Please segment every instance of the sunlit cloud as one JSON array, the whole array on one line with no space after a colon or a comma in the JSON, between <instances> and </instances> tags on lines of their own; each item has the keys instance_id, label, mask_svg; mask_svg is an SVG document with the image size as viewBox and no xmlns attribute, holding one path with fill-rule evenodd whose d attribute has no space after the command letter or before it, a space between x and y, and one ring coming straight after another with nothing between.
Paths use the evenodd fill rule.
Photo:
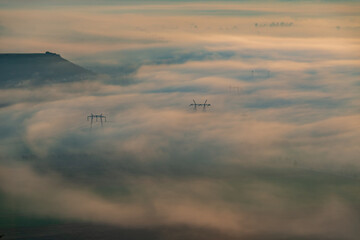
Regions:
<instances>
[{"instance_id":1,"label":"sunlit cloud","mask_svg":"<svg viewBox=\"0 0 360 240\"><path fill-rule=\"evenodd\" d=\"M164 229L180 226L194 234L205 238L214 231L229 239L273 239L279 236L303 239L357 239L359 220L360 129L359 70L359 4L355 2L328 1L312 3L305 1L277 2L211 2L207 3L182 1L134 2L63 1L35 1L33 5L5 1L0 4L0 52L57 52L64 58L95 72L95 76L76 81L35 83L35 79L27 79L24 85L1 86L0 93L0 209L6 209L5 214L34 219L53 219L65 222L81 222L130 229ZM89 114L104 114L106 121L88 119ZM292 23L290 27L269 27L273 23ZM190 106L194 102L202 104L206 101L212 106Z\"/></svg>"}]
</instances>

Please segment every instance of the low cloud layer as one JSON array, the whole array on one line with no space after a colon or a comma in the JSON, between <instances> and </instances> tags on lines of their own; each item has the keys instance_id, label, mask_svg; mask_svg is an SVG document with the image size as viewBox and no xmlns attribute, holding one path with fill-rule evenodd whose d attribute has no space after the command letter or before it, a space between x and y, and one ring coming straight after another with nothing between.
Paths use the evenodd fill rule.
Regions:
<instances>
[{"instance_id":1,"label":"low cloud layer","mask_svg":"<svg viewBox=\"0 0 360 240\"><path fill-rule=\"evenodd\" d=\"M0 229L9 232L28 218L34 222L46 219L74 224L83 223L127 229L151 230L162 236L157 239L177 239L175 228L186 228L186 239L210 238L219 234L225 239L273 239L282 236L301 239L358 239L360 222L359 199L360 164L358 160L360 151L359 50L360 43L355 31L358 5L335 3L317 3L312 6L324 10L317 15L311 11L303 12L307 7L305 3L297 4L298 8L291 8L292 3L269 8L252 2L205 5L201 3L153 4L90 6L80 2L67 11L61 10L64 6L31 9L13 5L1 11L1 29L9 29L0 41L2 51L41 51L45 47L89 69L99 73L95 79L0 89L0 208L2 215L15 220L9 223L0 220ZM253 22L293 22L292 28L256 28ZM86 117L91 114L106 114L107 122L95 121L91 124ZM188 106L194 101L204 103L206 99L212 106L205 108ZM230 10L236 10L244 15L224 13ZM24 19L37 28L28 29ZM62 25L63 21L70 23L69 27ZM48 226L46 222L40 224L44 229Z\"/></svg>"}]
</instances>

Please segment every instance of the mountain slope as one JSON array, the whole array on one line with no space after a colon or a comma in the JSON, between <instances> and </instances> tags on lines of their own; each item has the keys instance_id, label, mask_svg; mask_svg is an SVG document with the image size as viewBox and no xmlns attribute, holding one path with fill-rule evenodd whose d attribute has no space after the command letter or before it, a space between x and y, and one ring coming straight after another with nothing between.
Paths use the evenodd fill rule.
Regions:
<instances>
[{"instance_id":1,"label":"mountain slope","mask_svg":"<svg viewBox=\"0 0 360 240\"><path fill-rule=\"evenodd\" d=\"M76 81L91 77L95 75L94 73L68 61L59 55L54 53L47 52L45 53L21 54L0 54L0 87L10 87L34 85L40 85L49 83L68 82Z\"/></svg>"}]
</instances>

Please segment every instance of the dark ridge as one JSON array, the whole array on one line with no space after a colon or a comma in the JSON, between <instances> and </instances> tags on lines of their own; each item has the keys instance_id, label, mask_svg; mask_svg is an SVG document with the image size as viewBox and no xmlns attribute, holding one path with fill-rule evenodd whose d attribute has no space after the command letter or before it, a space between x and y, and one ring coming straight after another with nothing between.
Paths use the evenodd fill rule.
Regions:
<instances>
[{"instance_id":1,"label":"dark ridge","mask_svg":"<svg viewBox=\"0 0 360 240\"><path fill-rule=\"evenodd\" d=\"M48 52L44 53L30 53L20 54L10 53L0 54L0 87L12 87L31 86L42 85L51 83L72 82L87 79L96 75L94 73L75 64L63 58L59 54Z\"/></svg>"}]
</instances>

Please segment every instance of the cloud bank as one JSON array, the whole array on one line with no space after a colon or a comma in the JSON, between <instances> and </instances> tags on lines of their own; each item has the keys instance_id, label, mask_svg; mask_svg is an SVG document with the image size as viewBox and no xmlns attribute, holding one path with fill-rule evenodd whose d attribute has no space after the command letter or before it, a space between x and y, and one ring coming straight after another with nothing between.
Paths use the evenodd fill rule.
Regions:
<instances>
[{"instance_id":1,"label":"cloud bank","mask_svg":"<svg viewBox=\"0 0 360 240\"><path fill-rule=\"evenodd\" d=\"M23 7L6 3L1 12L1 29L7 29L0 41L1 51L12 52L53 51L100 74L94 79L36 86L0 89L0 150L0 205L3 216L19 219L13 224L0 220L0 229L9 233L12 227L19 227L23 218L55 220L73 224L80 222L130 229L152 229L162 235L167 228L186 227L187 239L209 238L214 231L224 239L273 239L281 236L303 239L357 239L360 216L359 208L360 152L359 49L359 37L357 32L358 4L330 3L291 3L270 5L246 2L211 3L159 2L153 3L94 5L84 3L64 6ZM254 27L255 22L292 22L292 27L266 28ZM90 124L85 118L91 113L107 115L107 122ZM200 104L207 99L211 106L204 111L190 107L193 99ZM172 229L167 233L159 239L178 239Z\"/></svg>"}]
</instances>

